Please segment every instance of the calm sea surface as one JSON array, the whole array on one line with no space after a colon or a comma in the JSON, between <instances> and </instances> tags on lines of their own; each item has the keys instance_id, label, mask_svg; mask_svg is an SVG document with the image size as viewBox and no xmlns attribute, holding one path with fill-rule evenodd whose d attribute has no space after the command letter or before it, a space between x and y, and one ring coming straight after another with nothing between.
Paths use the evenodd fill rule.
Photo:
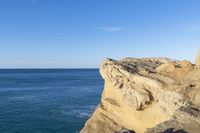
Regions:
<instances>
[{"instance_id":1,"label":"calm sea surface","mask_svg":"<svg viewBox=\"0 0 200 133\"><path fill-rule=\"evenodd\" d=\"M97 69L31 69L5 70L1 69L0 72L0 133L78 133L83 126L86 121L94 111L100 101L101 94L103 86L103 81Z\"/></svg>"}]
</instances>

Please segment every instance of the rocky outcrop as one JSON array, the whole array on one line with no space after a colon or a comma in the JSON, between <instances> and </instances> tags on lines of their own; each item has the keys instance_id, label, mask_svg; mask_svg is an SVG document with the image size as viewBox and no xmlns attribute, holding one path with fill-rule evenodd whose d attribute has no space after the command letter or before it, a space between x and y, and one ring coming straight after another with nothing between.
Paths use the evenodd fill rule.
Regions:
<instances>
[{"instance_id":1,"label":"rocky outcrop","mask_svg":"<svg viewBox=\"0 0 200 133\"><path fill-rule=\"evenodd\" d=\"M143 58L139 59L135 58L125 58L125 59L118 61L112 59L108 59L103 62L100 68L100 72L105 82L104 89L100 104L89 120L86 122L85 126L81 131L81 133L132 133L132 132L141 133L171 132L182 131L192 133L199 133L200 129L200 69L196 66L188 61L179 61L166 58Z\"/></svg>"},{"instance_id":2,"label":"rocky outcrop","mask_svg":"<svg viewBox=\"0 0 200 133\"><path fill-rule=\"evenodd\" d=\"M196 57L195 63L197 67L200 67L200 48Z\"/></svg>"}]
</instances>

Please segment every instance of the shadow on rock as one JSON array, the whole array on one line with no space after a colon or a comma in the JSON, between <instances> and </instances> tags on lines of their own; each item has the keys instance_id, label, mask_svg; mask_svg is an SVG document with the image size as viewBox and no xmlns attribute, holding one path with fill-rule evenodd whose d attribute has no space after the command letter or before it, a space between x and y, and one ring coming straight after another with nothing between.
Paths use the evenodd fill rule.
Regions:
<instances>
[{"instance_id":1,"label":"shadow on rock","mask_svg":"<svg viewBox=\"0 0 200 133\"><path fill-rule=\"evenodd\" d=\"M125 129L118 132L114 132L117 133L137 133L134 131Z\"/></svg>"},{"instance_id":2,"label":"shadow on rock","mask_svg":"<svg viewBox=\"0 0 200 133\"><path fill-rule=\"evenodd\" d=\"M174 131L174 128L170 128L166 130L162 133L189 133L187 132L182 129Z\"/></svg>"}]
</instances>

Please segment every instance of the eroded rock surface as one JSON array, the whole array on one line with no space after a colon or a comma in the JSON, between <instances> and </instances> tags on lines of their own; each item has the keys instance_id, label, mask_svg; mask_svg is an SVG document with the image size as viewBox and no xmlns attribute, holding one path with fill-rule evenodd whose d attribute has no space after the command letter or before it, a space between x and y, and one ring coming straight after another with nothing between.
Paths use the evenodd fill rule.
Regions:
<instances>
[{"instance_id":1,"label":"eroded rock surface","mask_svg":"<svg viewBox=\"0 0 200 133\"><path fill-rule=\"evenodd\" d=\"M195 63L197 67L200 67L200 48L196 57Z\"/></svg>"},{"instance_id":2,"label":"eroded rock surface","mask_svg":"<svg viewBox=\"0 0 200 133\"><path fill-rule=\"evenodd\" d=\"M84 126L80 133L122 133L120 132L152 133L169 131L173 132L177 130L193 133L200 131L200 69L196 66L188 61L179 61L166 58L143 58L139 59L135 58L125 58L125 59L118 61L112 59L108 59L103 62L100 68L100 73L105 81L105 85L100 104L94 113Z\"/></svg>"}]
</instances>

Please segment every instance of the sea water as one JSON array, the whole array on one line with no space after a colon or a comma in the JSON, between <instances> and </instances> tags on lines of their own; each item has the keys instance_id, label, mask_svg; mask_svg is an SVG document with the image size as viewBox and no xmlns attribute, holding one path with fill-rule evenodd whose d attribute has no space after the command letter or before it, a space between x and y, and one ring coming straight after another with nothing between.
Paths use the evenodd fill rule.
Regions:
<instances>
[{"instance_id":1,"label":"sea water","mask_svg":"<svg viewBox=\"0 0 200 133\"><path fill-rule=\"evenodd\" d=\"M98 105L99 104L103 86L103 81L99 73L99 69L0 69L0 133L78 133Z\"/></svg>"}]
</instances>

